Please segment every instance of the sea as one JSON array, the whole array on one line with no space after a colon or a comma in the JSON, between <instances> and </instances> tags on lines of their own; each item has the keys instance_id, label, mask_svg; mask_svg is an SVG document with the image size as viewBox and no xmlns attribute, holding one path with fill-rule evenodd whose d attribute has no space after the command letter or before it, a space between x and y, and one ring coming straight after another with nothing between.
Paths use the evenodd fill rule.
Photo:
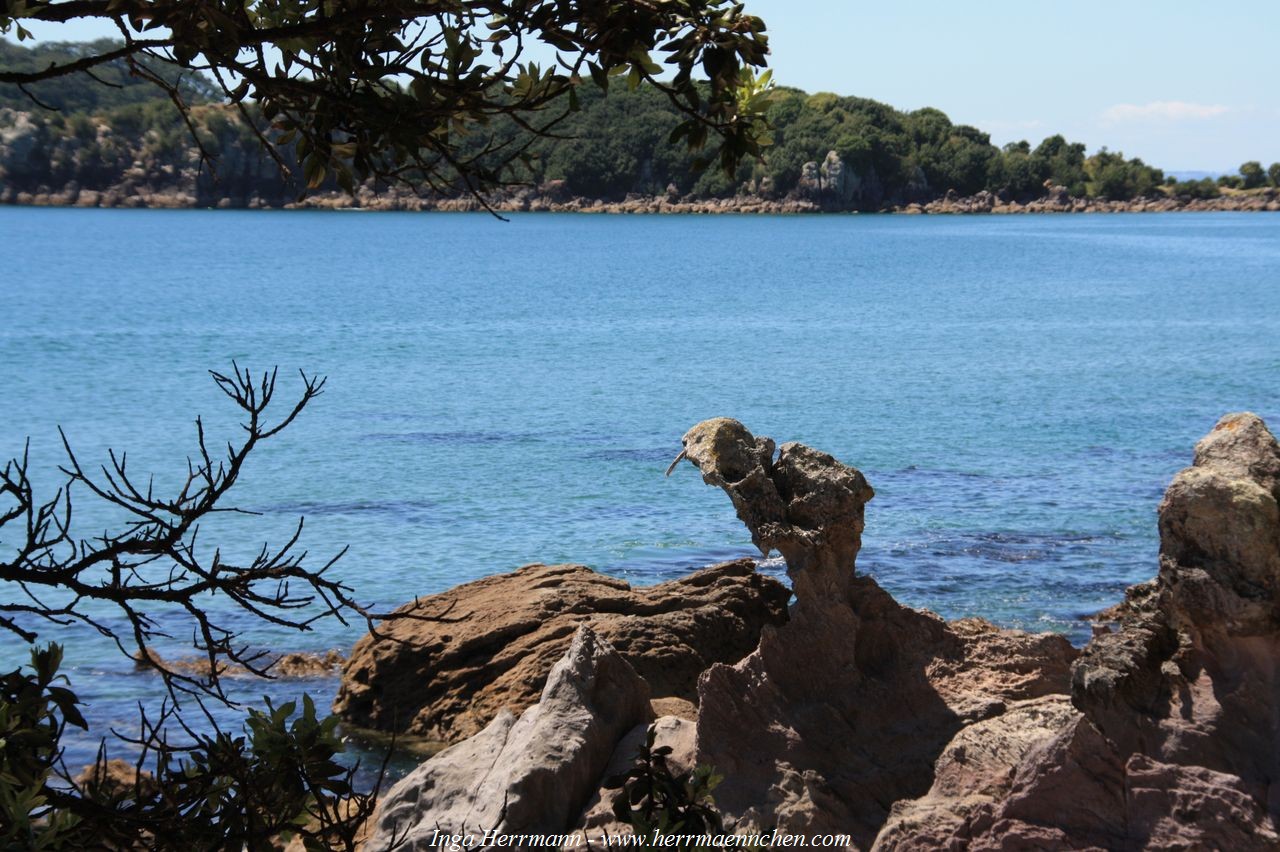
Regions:
<instances>
[{"instance_id":1,"label":"sea","mask_svg":"<svg viewBox=\"0 0 1280 852\"><path fill-rule=\"evenodd\" d=\"M38 499L63 486L68 444L90 476L123 451L132 477L161 494L177 490L197 449L197 416L215 456L244 433L209 372L279 370L273 409L281 417L302 392L301 371L328 381L295 422L254 450L226 504L246 511L215 516L199 531L199 552L242 563L301 529L297 550L315 567L342 553L330 571L374 611L532 562L577 562L643 586L754 551L727 498L686 464L664 477L685 430L705 417L734 416L758 435L807 443L863 470L875 490L857 566L910 606L1088 641L1088 617L1157 571L1156 511L1164 488L1222 413L1249 409L1280 425L1280 213L1237 213L919 217L874 215L742 216L517 215L267 211L175 211L0 208L0 455L26 458ZM41 639L67 645L66 672L95 731L137 732L138 708L158 706L164 690L92 629L39 624ZM264 624L211 597L203 604L253 646L274 652L349 649L366 625L323 618L304 632ZM327 707L336 678L236 682L232 693L250 706L307 691ZM120 530L123 519L80 486L72 491L74 535L87 541ZM160 614L162 655L190 652L190 624ZM28 644L0 633L0 669L23 664ZM69 740L68 764L92 760L95 737ZM23 530L0 528L0 560L12 557ZM87 610L107 625L120 626L118 612ZM213 710L234 727L244 708ZM2 600L19 603L24 593L9 583ZM776 553L761 568L784 578Z\"/></svg>"}]
</instances>

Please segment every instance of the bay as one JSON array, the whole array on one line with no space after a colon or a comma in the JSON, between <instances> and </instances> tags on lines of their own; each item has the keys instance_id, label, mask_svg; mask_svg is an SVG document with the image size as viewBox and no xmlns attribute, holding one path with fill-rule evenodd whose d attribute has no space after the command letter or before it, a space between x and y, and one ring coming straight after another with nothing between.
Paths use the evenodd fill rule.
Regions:
<instances>
[{"instance_id":1,"label":"bay","mask_svg":"<svg viewBox=\"0 0 1280 852\"><path fill-rule=\"evenodd\" d=\"M1086 617L1156 571L1155 512L1163 489L1221 413L1250 409L1280 425L1280 213L1006 217L513 215L507 224L486 215L227 211L146 211L1 208L0 454L19 455L29 436L34 479L48 496L58 484L59 424L85 463L105 462L107 448L128 449L132 470L156 472L158 487L177 482L194 447L197 413L220 440L236 437L234 411L218 394L206 371L281 366L280 401L298 391L297 369L328 375L326 390L296 423L251 458L235 503L260 515L219 519L201 536L240 556L285 539L304 516L303 544L319 561L348 546L334 571L378 608L530 562L576 561L645 585L752 549L728 502L687 467L664 479L684 429L709 416L734 416L758 434L808 443L864 470L875 490L858 565L909 605L1087 640ZM103 641L80 636L69 651L72 680L90 702L90 720L126 724L137 700L153 700L156 686ZM247 639L271 650L347 649L363 627L325 624L297 636L241 620ZM113 520L82 498L75 507L84 530L97 531ZM26 648L5 636L0 665L21 664ZM328 701L333 681L306 684ZM262 687L274 695L301 688L284 682Z\"/></svg>"}]
</instances>

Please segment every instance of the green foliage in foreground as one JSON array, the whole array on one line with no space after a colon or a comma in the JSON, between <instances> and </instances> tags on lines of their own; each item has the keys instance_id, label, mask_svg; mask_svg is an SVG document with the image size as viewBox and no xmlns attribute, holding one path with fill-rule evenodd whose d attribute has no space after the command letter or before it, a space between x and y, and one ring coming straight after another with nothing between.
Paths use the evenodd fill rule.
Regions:
<instances>
[{"instance_id":1,"label":"green foliage in foreground","mask_svg":"<svg viewBox=\"0 0 1280 852\"><path fill-rule=\"evenodd\" d=\"M59 742L67 724L88 729L77 707L78 699L69 689L57 683L66 679L57 674L62 658L61 647L52 645L43 649L32 648L30 672L16 670L0 677L0 849L57 849L77 841L84 836L78 817L69 810L53 808L50 803L50 786L59 753Z\"/></svg>"},{"instance_id":2,"label":"green foliage in foreground","mask_svg":"<svg viewBox=\"0 0 1280 852\"><path fill-rule=\"evenodd\" d=\"M258 141L278 163L281 145L292 146L306 187L316 189L330 179L349 192L368 180L474 194L509 180L508 167L523 162L523 146L504 145L485 131L496 118L514 120L534 138L551 132L560 108L572 109L579 86L610 87L610 81L660 90L681 116L672 132L731 172L742 159L758 155L769 134L759 94L769 46L764 22L733 0L563 2L559 0L488 0L478 3L415 0L319 3L312 0L91 0L13 0L0 7L0 36L31 37L30 24L62 25L73 19L119 30L124 42L91 44L72 64L41 64L28 70L0 64L0 82L29 86L124 59L130 72L150 80L185 114L188 109L179 89L145 64L150 60L209 74L229 103L256 103L278 134ZM483 158L463 155L460 137L487 137Z\"/></svg>"},{"instance_id":3,"label":"green foliage in foreground","mask_svg":"<svg viewBox=\"0 0 1280 852\"><path fill-rule=\"evenodd\" d=\"M270 850L276 840L300 835L307 850L353 849L359 825L352 815L367 816L370 800L351 789L351 772L334 760L344 747L336 733L337 718L318 719L313 701L304 695L300 713L294 701L264 710L250 709L243 733L195 734L190 745L151 748L151 758L131 780L111 778L103 755L96 770L72 785L61 771L59 742L67 726L87 727L77 708L79 701L59 672L63 649L55 644L32 650L32 666L0 676L0 849L65 850L96 848L175 850Z\"/></svg>"},{"instance_id":4,"label":"green foliage in foreground","mask_svg":"<svg viewBox=\"0 0 1280 852\"><path fill-rule=\"evenodd\" d=\"M722 818L714 806L712 791L723 780L711 767L703 765L679 774L673 773L666 762L673 749L667 746L654 748L656 728L650 725L645 742L638 748L636 763L627 772L606 780L605 788L618 790L611 803L615 818L633 829L635 836L647 839L641 846L648 846L652 837L706 835L723 833ZM682 849L689 848L687 842L682 844L662 848Z\"/></svg>"}]
</instances>

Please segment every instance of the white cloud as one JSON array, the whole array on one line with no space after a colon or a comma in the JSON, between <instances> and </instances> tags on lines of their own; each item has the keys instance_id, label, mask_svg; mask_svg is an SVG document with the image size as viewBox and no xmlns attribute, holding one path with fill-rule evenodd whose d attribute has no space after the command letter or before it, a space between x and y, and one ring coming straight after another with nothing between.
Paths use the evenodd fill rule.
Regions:
<instances>
[{"instance_id":1,"label":"white cloud","mask_svg":"<svg viewBox=\"0 0 1280 852\"><path fill-rule=\"evenodd\" d=\"M1219 104L1201 104L1179 101L1155 101L1143 105L1119 104L1110 107L1102 113L1103 120L1114 123L1119 122L1153 120L1179 121L1188 120L1204 120L1222 115L1230 111L1230 107Z\"/></svg>"}]
</instances>

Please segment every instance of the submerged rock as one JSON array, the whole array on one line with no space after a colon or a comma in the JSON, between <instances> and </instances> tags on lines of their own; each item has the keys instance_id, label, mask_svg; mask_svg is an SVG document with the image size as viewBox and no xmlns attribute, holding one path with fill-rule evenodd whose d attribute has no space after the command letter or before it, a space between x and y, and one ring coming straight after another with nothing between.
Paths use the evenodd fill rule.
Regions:
<instances>
[{"instance_id":1,"label":"submerged rock","mask_svg":"<svg viewBox=\"0 0 1280 852\"><path fill-rule=\"evenodd\" d=\"M643 676L656 696L695 699L697 678L713 662L736 662L755 648L763 626L785 622L789 591L780 582L756 572L751 560L740 560L709 567L677 580L641 589L578 565L530 565L509 574L488 577L402 607L393 618L356 644L345 667L334 709L346 720L367 727L454 743L483 729L504 707L518 713L537 701L552 665L562 656L580 625L588 624ZM415 615L438 616L437 620L414 619Z\"/></svg>"},{"instance_id":2,"label":"submerged rock","mask_svg":"<svg viewBox=\"0 0 1280 852\"><path fill-rule=\"evenodd\" d=\"M330 676L337 673L344 664L344 657L339 651L333 649L323 652L288 652L271 658L268 654L254 661L255 668L264 669L272 678L306 678ZM259 671L253 671L243 665L220 659L213 665L207 656L189 656L167 659L149 647L144 654L134 657L136 667L143 671L157 671L161 669L207 679L216 670L218 677L260 677Z\"/></svg>"},{"instance_id":3,"label":"submerged rock","mask_svg":"<svg viewBox=\"0 0 1280 852\"><path fill-rule=\"evenodd\" d=\"M549 674L540 701L517 718L505 709L480 733L437 754L396 784L381 802L374 833L365 848L371 852L437 849L436 834L468 834L478 841L489 829L509 835L565 833L599 785L599 781L624 734L651 720L648 687L633 668L586 624L578 627L568 648Z\"/></svg>"}]
</instances>

